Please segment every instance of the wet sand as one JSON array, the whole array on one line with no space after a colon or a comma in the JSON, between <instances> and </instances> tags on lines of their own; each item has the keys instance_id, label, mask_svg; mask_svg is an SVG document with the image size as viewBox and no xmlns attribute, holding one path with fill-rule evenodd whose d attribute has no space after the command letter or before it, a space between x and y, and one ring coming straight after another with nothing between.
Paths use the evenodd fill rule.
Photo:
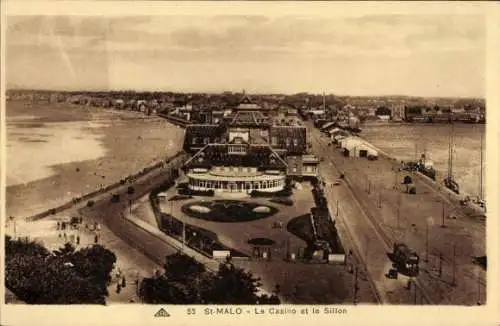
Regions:
<instances>
[{"instance_id":1,"label":"wet sand","mask_svg":"<svg viewBox=\"0 0 500 326\"><path fill-rule=\"evenodd\" d=\"M8 216L20 216L25 217L64 203L79 195L99 189L101 185L107 185L115 182L159 160L175 154L181 148L184 131L163 119L155 117L146 117L141 113L122 111L115 111L92 108L77 107L66 104L59 104L43 105L35 110L21 103L9 102L7 106L7 122L15 120L16 116L31 116L29 121L25 117L22 123L37 124L51 122L63 122L72 123L76 121L100 124L88 128L89 132L98 136L102 145L106 150L103 157L84 161L59 164L52 167L54 175L25 183L7 187L6 196L6 211ZM8 166L17 163L8 157ZM38 164L36 156L33 160L33 168ZM14 146L23 146L19 142Z\"/></svg>"}]
</instances>

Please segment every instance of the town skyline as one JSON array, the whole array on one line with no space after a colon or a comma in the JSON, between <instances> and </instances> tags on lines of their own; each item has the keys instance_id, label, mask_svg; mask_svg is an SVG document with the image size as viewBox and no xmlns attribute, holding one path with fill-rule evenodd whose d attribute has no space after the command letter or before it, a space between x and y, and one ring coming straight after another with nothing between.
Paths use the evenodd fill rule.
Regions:
<instances>
[{"instance_id":1,"label":"town skyline","mask_svg":"<svg viewBox=\"0 0 500 326\"><path fill-rule=\"evenodd\" d=\"M44 88L37 89L18 87L10 87L5 91L10 92L30 92L69 93L121 93L130 92L139 94L146 93L167 93L187 95L195 94L218 95L227 93L234 94L245 94L251 96L255 95L260 96L291 96L303 94L309 96L332 96L340 98L350 97L357 98L402 98L433 99L459 99L482 100L486 100L486 97L462 96L422 96L407 94L391 94L369 95L360 95L342 94L331 92L320 92L322 93L306 92L288 93L284 92L280 93L258 92L254 92L250 93L245 90L235 91L224 90L218 91L194 91L190 92L186 91L182 91L151 89L85 89L42 89Z\"/></svg>"},{"instance_id":2,"label":"town skyline","mask_svg":"<svg viewBox=\"0 0 500 326\"><path fill-rule=\"evenodd\" d=\"M8 88L17 88L104 91L121 90L217 93L227 91L238 92L244 89L249 93L262 94L329 93L332 89L338 96L396 96L485 98L485 52L486 29L481 15L377 15L356 17L268 16L264 13L255 15L159 16L101 17L91 16L74 17L66 16L10 16L7 22L6 41L6 79Z\"/></svg>"}]
</instances>

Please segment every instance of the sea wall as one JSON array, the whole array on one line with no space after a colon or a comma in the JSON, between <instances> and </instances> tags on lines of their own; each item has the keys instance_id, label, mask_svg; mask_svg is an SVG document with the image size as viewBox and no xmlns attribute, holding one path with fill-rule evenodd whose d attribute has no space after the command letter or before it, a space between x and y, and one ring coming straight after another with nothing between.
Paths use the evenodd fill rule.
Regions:
<instances>
[{"instance_id":1,"label":"sea wall","mask_svg":"<svg viewBox=\"0 0 500 326\"><path fill-rule=\"evenodd\" d=\"M170 115L164 114L157 114L158 116L163 118L167 120L171 123L178 126L185 128L189 123L190 122L186 120L181 118Z\"/></svg>"},{"instance_id":2,"label":"sea wall","mask_svg":"<svg viewBox=\"0 0 500 326\"><path fill-rule=\"evenodd\" d=\"M87 200L90 201L95 197L110 191L121 186L128 184L132 184L136 179L141 177L152 171L163 167L168 164L175 159L180 158L187 155L184 151L181 151L170 157L156 163L150 166L144 168L136 173L129 176L121 180L104 187L91 192L81 196L73 198L72 200L62 205L44 211L35 215L27 217L27 219L32 221L36 220L52 215L54 215L67 209L68 209L77 204Z\"/></svg>"}]
</instances>

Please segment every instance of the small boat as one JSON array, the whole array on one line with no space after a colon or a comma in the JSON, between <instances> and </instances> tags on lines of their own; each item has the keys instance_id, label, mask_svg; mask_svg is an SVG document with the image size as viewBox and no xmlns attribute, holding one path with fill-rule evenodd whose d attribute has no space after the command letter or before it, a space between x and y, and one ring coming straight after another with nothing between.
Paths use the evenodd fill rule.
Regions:
<instances>
[{"instance_id":1,"label":"small boat","mask_svg":"<svg viewBox=\"0 0 500 326\"><path fill-rule=\"evenodd\" d=\"M417 164L417 171L426 176L434 181L436 180L436 170L434 169L432 161L428 161L426 157L426 153L425 153L421 155L421 158Z\"/></svg>"},{"instance_id":2,"label":"small boat","mask_svg":"<svg viewBox=\"0 0 500 326\"><path fill-rule=\"evenodd\" d=\"M459 186L457 182L452 178L450 177L448 177L444 179L444 183L445 187L449 189L455 193L458 194L460 194Z\"/></svg>"},{"instance_id":3,"label":"small boat","mask_svg":"<svg viewBox=\"0 0 500 326\"><path fill-rule=\"evenodd\" d=\"M458 183L454 180L453 173L453 152L454 124L452 124L452 127L450 135L449 148L448 170L448 174L446 178L444 180L444 184L446 188L457 194L460 194L460 188Z\"/></svg>"}]
</instances>

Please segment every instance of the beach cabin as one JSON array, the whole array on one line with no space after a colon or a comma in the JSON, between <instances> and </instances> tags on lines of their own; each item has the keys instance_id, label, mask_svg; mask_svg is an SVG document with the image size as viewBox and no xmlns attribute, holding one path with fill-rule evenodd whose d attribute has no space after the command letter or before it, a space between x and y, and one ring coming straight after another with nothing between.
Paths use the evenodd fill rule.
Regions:
<instances>
[{"instance_id":1,"label":"beach cabin","mask_svg":"<svg viewBox=\"0 0 500 326\"><path fill-rule=\"evenodd\" d=\"M335 139L335 137L339 135L342 136L346 137L348 136L348 132L345 131L340 129L341 128L334 128L329 131L329 134L331 139Z\"/></svg>"},{"instance_id":2,"label":"beach cabin","mask_svg":"<svg viewBox=\"0 0 500 326\"><path fill-rule=\"evenodd\" d=\"M320 129L321 131L328 132L329 129L335 125L335 122L330 122L332 121L328 122L322 125Z\"/></svg>"},{"instance_id":3,"label":"beach cabin","mask_svg":"<svg viewBox=\"0 0 500 326\"><path fill-rule=\"evenodd\" d=\"M337 147L341 147L341 144L342 140L346 138L346 136L341 134L334 136L334 144L338 145L337 146Z\"/></svg>"},{"instance_id":4,"label":"beach cabin","mask_svg":"<svg viewBox=\"0 0 500 326\"><path fill-rule=\"evenodd\" d=\"M158 193L157 197L160 202L166 202L167 200L167 193L165 192L162 192Z\"/></svg>"}]
</instances>

